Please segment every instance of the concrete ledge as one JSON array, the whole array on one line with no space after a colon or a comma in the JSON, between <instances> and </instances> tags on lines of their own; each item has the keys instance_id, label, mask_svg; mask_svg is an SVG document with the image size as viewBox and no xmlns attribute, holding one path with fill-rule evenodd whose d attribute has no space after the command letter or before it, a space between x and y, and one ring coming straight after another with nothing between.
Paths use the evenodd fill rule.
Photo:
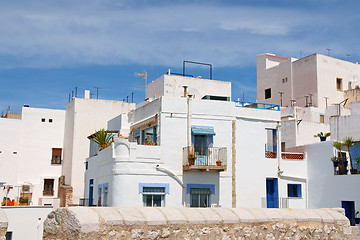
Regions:
<instances>
[{"instance_id":1,"label":"concrete ledge","mask_svg":"<svg viewBox=\"0 0 360 240\"><path fill-rule=\"evenodd\" d=\"M286 238L290 239L294 237L312 239L359 239L358 228L352 227L341 209L319 209L315 210L295 209L253 209L231 208L147 208L135 207L131 208L81 207L59 208L49 214L44 223L44 239L157 239L161 238L178 239L279 239Z\"/></svg>"},{"instance_id":2,"label":"concrete ledge","mask_svg":"<svg viewBox=\"0 0 360 240\"><path fill-rule=\"evenodd\" d=\"M0 208L0 240L5 240L5 236L7 231L8 225L8 220L6 216L4 211Z\"/></svg>"}]
</instances>

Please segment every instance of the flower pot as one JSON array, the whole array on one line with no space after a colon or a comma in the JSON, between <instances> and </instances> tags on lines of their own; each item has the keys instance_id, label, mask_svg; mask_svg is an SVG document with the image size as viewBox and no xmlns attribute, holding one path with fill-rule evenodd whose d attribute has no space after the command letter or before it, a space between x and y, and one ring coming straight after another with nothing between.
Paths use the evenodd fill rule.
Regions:
<instances>
[{"instance_id":1,"label":"flower pot","mask_svg":"<svg viewBox=\"0 0 360 240\"><path fill-rule=\"evenodd\" d=\"M333 161L333 164L334 168L338 167L339 163L338 161Z\"/></svg>"},{"instance_id":2,"label":"flower pot","mask_svg":"<svg viewBox=\"0 0 360 240\"><path fill-rule=\"evenodd\" d=\"M326 138L326 136L321 136L320 138L321 142L326 141L327 136Z\"/></svg>"},{"instance_id":3,"label":"flower pot","mask_svg":"<svg viewBox=\"0 0 360 240\"><path fill-rule=\"evenodd\" d=\"M346 160L344 161L342 161L342 166L345 168L347 168L348 164L348 161Z\"/></svg>"},{"instance_id":4,"label":"flower pot","mask_svg":"<svg viewBox=\"0 0 360 240\"><path fill-rule=\"evenodd\" d=\"M195 164L195 159L188 159L189 166L191 166Z\"/></svg>"},{"instance_id":5,"label":"flower pot","mask_svg":"<svg viewBox=\"0 0 360 240\"><path fill-rule=\"evenodd\" d=\"M222 162L220 161L216 161L216 165L219 166L223 165L222 164Z\"/></svg>"},{"instance_id":6,"label":"flower pot","mask_svg":"<svg viewBox=\"0 0 360 240\"><path fill-rule=\"evenodd\" d=\"M358 170L356 169L350 169L351 174L358 174Z\"/></svg>"}]
</instances>

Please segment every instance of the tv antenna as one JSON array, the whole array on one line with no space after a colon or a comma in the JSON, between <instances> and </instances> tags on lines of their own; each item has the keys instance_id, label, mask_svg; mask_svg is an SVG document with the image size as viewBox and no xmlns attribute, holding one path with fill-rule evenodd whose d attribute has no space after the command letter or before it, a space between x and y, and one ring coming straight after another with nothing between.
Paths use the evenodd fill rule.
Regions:
<instances>
[{"instance_id":1,"label":"tv antenna","mask_svg":"<svg viewBox=\"0 0 360 240\"><path fill-rule=\"evenodd\" d=\"M146 70L142 70L144 71L141 73L136 73L135 71L134 75L138 77L142 77L143 81L144 79L145 84L144 88L145 86L145 94L146 96L147 82L147 74Z\"/></svg>"},{"instance_id":2,"label":"tv antenna","mask_svg":"<svg viewBox=\"0 0 360 240\"><path fill-rule=\"evenodd\" d=\"M99 89L103 89L100 87L94 87L97 91L97 94L96 95L98 100L99 90Z\"/></svg>"}]
</instances>

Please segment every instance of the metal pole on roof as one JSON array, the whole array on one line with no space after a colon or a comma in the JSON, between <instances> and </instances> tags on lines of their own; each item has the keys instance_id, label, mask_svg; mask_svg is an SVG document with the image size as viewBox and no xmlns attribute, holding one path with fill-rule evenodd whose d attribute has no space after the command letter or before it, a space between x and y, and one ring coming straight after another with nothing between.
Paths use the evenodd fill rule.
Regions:
<instances>
[{"instance_id":1,"label":"metal pole on roof","mask_svg":"<svg viewBox=\"0 0 360 240\"><path fill-rule=\"evenodd\" d=\"M282 97L284 93L283 92L279 92L280 96L280 105L282 108Z\"/></svg>"},{"instance_id":2,"label":"metal pole on roof","mask_svg":"<svg viewBox=\"0 0 360 240\"><path fill-rule=\"evenodd\" d=\"M328 52L328 56L330 56L330 51L332 50L328 48L326 49Z\"/></svg>"}]
</instances>

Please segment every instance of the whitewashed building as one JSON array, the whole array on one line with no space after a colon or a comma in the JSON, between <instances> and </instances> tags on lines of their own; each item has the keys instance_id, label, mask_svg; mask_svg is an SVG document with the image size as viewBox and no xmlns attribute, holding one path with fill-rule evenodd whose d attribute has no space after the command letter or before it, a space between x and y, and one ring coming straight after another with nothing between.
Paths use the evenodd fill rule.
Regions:
<instances>
[{"instance_id":1,"label":"whitewashed building","mask_svg":"<svg viewBox=\"0 0 360 240\"><path fill-rule=\"evenodd\" d=\"M58 179L61 175L63 142L64 138L65 110L61 110L38 108L33 108L25 106L21 109L21 113L7 113L0 118L0 130L1 134L0 143L0 181L3 185L0 189L0 195L1 201L7 197L16 202L22 197L27 200L26 203L32 205L48 205L59 206L59 201L57 193L58 189Z\"/></svg>"},{"instance_id":2,"label":"whitewashed building","mask_svg":"<svg viewBox=\"0 0 360 240\"><path fill-rule=\"evenodd\" d=\"M96 99L91 99L89 91L85 89L84 98L73 98L66 108L65 129L62 133L64 136L64 158L62 170L62 174L65 178L63 186L65 191L70 186L72 190L72 194L62 195L62 198L70 198L68 199L62 199L62 205L75 204L73 205L83 204L79 201L84 198L84 182L85 160L89 155L89 144L86 137L89 135L102 128L106 128L108 120L122 113L127 113L135 108L135 104L119 101Z\"/></svg>"},{"instance_id":3,"label":"whitewashed building","mask_svg":"<svg viewBox=\"0 0 360 240\"><path fill-rule=\"evenodd\" d=\"M89 201L89 205L108 206L178 206L201 207L219 206L228 207L288 207L303 208L307 207L306 164L302 154L280 153L279 139L280 113L278 105L231 101L231 83L220 81L169 75L164 75L147 86L148 101L139 104L133 112L122 114L108 122L108 130L124 133L111 146L99 152L95 149L87 160L87 169L85 175L85 195ZM189 151L193 147L197 157L192 164L189 158Z\"/></svg>"},{"instance_id":4,"label":"whitewashed building","mask_svg":"<svg viewBox=\"0 0 360 240\"><path fill-rule=\"evenodd\" d=\"M360 112L359 93L360 77L360 66L357 64L316 53L300 59L279 57L272 54L262 54L257 56L257 100L263 102L274 103L282 105L281 112L281 144L284 151L291 151L304 152L306 156L306 180L308 195L308 208L324 208L343 207L352 224L355 224L355 213L360 210L360 188L353 184L359 181L359 164L355 162L355 158L360 157L360 133L358 129ZM341 141L347 137L353 137L356 142L350 149L352 160L351 165L348 150L343 146L342 153L347 158L348 166L343 162L334 165L330 158L339 156L339 152L333 147L333 143L336 139ZM330 131L332 141L320 142L319 138L312 137L320 132L326 133Z\"/></svg>"}]
</instances>

